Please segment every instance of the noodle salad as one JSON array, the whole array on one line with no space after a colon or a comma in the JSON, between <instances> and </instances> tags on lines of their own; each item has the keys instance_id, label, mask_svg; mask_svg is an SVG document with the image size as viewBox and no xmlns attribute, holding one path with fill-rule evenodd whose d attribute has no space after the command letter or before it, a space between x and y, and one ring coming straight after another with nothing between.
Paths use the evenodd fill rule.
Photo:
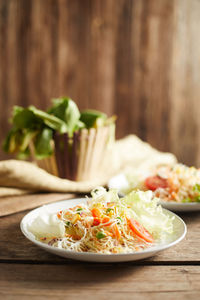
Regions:
<instances>
[{"instance_id":1,"label":"noodle salad","mask_svg":"<svg viewBox=\"0 0 200 300\"><path fill-rule=\"evenodd\" d=\"M129 253L137 251L141 251L156 244L166 240L169 235L173 233L173 218L164 213L161 206L157 205L158 199L154 197L151 191L144 192L140 191L134 191L123 198L119 198L116 190L106 191L104 188L100 187L92 191L91 196L93 197L87 199L87 203L85 203L68 208L53 214L47 214L43 216L39 216L30 224L29 229L34 235L36 239L51 246L63 249L79 252L89 252L106 254L121 253Z\"/></svg>"},{"instance_id":2,"label":"noodle salad","mask_svg":"<svg viewBox=\"0 0 200 300\"><path fill-rule=\"evenodd\" d=\"M152 172L145 176L145 174L137 176L132 176L131 174L127 174L127 179L129 183L129 190L137 189L146 190L150 190L154 192L154 195L164 201L173 201L181 203L200 202L200 169L196 169L195 167L188 167L182 164L177 164L172 167L168 166L161 166L157 168Z\"/></svg>"}]
</instances>

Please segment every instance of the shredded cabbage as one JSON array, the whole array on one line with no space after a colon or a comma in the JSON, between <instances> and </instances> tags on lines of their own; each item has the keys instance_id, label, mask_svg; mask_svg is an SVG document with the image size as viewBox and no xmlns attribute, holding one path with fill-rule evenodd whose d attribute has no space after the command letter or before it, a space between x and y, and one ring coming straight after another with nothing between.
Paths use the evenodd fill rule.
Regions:
<instances>
[{"instance_id":1,"label":"shredded cabbage","mask_svg":"<svg viewBox=\"0 0 200 300\"><path fill-rule=\"evenodd\" d=\"M158 205L159 198L154 197L152 191L145 191L147 192L139 191L133 191L123 198L125 203L130 205L135 214L135 216L144 226L147 230L153 234L155 238L164 241L166 237L166 234L169 234L173 233L173 217L169 217L169 215L165 214L161 206L162 205Z\"/></svg>"}]
</instances>

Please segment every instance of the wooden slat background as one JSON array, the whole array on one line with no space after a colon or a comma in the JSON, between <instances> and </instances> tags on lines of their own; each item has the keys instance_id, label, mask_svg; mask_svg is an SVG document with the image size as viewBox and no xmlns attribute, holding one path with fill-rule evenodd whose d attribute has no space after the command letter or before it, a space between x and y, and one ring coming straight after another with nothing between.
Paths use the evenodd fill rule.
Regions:
<instances>
[{"instance_id":1,"label":"wooden slat background","mask_svg":"<svg viewBox=\"0 0 200 300\"><path fill-rule=\"evenodd\" d=\"M199 36L200 20L200 0L194 0L16 0L0 0L0 142L9 128L7 121L13 104L24 105L33 104L41 108L48 106L51 98L64 95L68 95L78 102L81 108L94 108L102 110L110 114L118 114L118 121L117 136L121 137L129 133L134 133L161 150L174 152L183 163L200 165L200 40ZM0 159L8 157L0 150Z\"/></svg>"}]
</instances>

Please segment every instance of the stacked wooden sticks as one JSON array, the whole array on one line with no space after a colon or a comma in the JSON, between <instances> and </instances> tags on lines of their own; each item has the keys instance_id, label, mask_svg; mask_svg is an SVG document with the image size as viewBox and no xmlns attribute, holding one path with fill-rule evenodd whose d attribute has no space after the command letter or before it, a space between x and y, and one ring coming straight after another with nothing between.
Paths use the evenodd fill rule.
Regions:
<instances>
[{"instance_id":1,"label":"stacked wooden sticks","mask_svg":"<svg viewBox=\"0 0 200 300\"><path fill-rule=\"evenodd\" d=\"M78 132L74 132L73 137L69 137L67 133L62 135L55 133L54 138L54 146L55 150L54 154L50 157L45 159L40 160L36 160L34 154L34 148L32 144L30 146L30 150L33 161L37 163L37 165L53 175L72 180L79 181L86 181L91 179L95 177L101 177L104 172L106 172L106 168L108 167L109 159L112 151L112 147L114 144L114 128L113 123L112 125L101 127L96 129L92 128L88 130L84 129Z\"/></svg>"}]
</instances>

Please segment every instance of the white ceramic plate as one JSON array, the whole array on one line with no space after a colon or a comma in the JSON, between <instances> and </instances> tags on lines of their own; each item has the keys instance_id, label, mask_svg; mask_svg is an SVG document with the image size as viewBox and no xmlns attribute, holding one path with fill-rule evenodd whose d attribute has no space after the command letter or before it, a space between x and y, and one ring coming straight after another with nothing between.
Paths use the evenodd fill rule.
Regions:
<instances>
[{"instance_id":1,"label":"white ceramic plate","mask_svg":"<svg viewBox=\"0 0 200 300\"><path fill-rule=\"evenodd\" d=\"M86 203L87 200L83 198L80 199L66 200L47 205L33 210L26 215L22 220L20 226L23 234L33 243L47 251L60 256L68 258L73 259L84 261L99 262L117 262L132 261L136 260L143 259L153 256L158 252L168 248L176 244L181 241L184 237L187 231L186 226L182 219L177 216L171 212L166 210L165 211L166 214L174 216L174 232L166 243L157 245L142 251L125 254L108 254L86 253L81 253L53 247L36 240L32 233L28 229L28 225L40 214L47 212L51 213L59 211L76 205L82 203Z\"/></svg>"},{"instance_id":2,"label":"white ceramic plate","mask_svg":"<svg viewBox=\"0 0 200 300\"><path fill-rule=\"evenodd\" d=\"M172 211L179 212L187 212L196 211L200 210L200 203L179 203L171 201L172 202L160 201L159 204L163 205L161 206ZM128 188L128 182L124 174L122 173L121 173L116 176L110 179L108 186L110 188L114 188L119 190L119 194L122 196L123 196L123 192L121 190Z\"/></svg>"},{"instance_id":3,"label":"white ceramic plate","mask_svg":"<svg viewBox=\"0 0 200 300\"><path fill-rule=\"evenodd\" d=\"M159 204L163 205L161 206L172 211L177 212L188 212L199 211L200 209L200 203L184 203L170 202L160 201Z\"/></svg>"}]
</instances>

